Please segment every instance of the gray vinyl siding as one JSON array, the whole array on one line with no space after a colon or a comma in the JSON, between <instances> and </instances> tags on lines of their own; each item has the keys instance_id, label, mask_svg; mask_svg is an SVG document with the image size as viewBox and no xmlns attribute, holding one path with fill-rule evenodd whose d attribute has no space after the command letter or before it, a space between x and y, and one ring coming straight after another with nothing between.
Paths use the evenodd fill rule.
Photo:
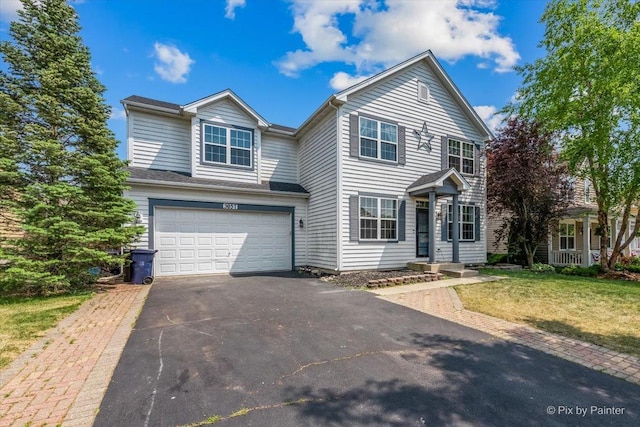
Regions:
<instances>
[{"instance_id":1,"label":"gray vinyl siding","mask_svg":"<svg viewBox=\"0 0 640 427\"><path fill-rule=\"evenodd\" d=\"M150 114L134 110L130 110L128 119L131 133L129 137L132 144L131 151L130 165L136 167L191 173L191 161L190 122L186 120Z\"/></svg>"},{"instance_id":2,"label":"gray vinyl siding","mask_svg":"<svg viewBox=\"0 0 640 427\"><path fill-rule=\"evenodd\" d=\"M222 193L217 193L211 190L173 189L151 186L143 186L132 184L130 190L125 192L125 196L135 201L137 211L141 213L141 225L145 228L149 226L148 218L149 198L192 201L231 203L241 203L280 206L291 206L295 208L294 226L295 230L295 262L297 266L308 265L306 249L307 245L307 229L298 227L300 218L306 223L308 220L306 199L281 196ZM149 236L148 229L133 246L140 248L148 248Z\"/></svg>"},{"instance_id":3,"label":"gray vinyl siding","mask_svg":"<svg viewBox=\"0 0 640 427\"><path fill-rule=\"evenodd\" d=\"M308 221L305 225L306 231L309 237L307 258L310 265L335 270L337 266L337 234L336 213L337 175L336 118L335 114L329 114L324 118L300 139L299 148L299 169L300 183L310 194L308 205ZM348 240L348 231L344 234Z\"/></svg>"},{"instance_id":4,"label":"gray vinyl siding","mask_svg":"<svg viewBox=\"0 0 640 427\"><path fill-rule=\"evenodd\" d=\"M349 230L349 197L360 192L393 194L406 201L406 241L387 243L358 243L349 240L349 233L342 233L342 250L343 270L376 269L404 267L408 261L415 261L415 223L416 199L409 197L406 188L422 175L441 170L441 150L440 137L448 135L478 142L482 141L482 136L425 63L420 62L350 96L346 104L342 108L341 124L342 179L342 191L340 201L342 229ZM361 112L393 121L406 128L406 165L390 165L352 157L350 153L349 114ZM485 169L483 162L479 169L479 176L465 176L472 188L460 196L460 204L475 203L480 209L480 241L460 242L460 261L468 264L486 262L486 226L484 177ZM441 241L441 223L437 220L436 231L436 261L450 261L452 256L452 243ZM417 150L418 141L413 131L420 131L425 120L427 124L429 132L437 136L432 140L432 151L428 152L423 148ZM430 88L430 101L426 103L417 101L417 80L426 81ZM451 203L451 198L439 198L436 209L440 210L442 204Z\"/></svg>"},{"instance_id":5,"label":"gray vinyl siding","mask_svg":"<svg viewBox=\"0 0 640 427\"><path fill-rule=\"evenodd\" d=\"M261 162L262 181L270 181L298 183L298 145L296 141L290 138L283 137L269 134L263 134L262 139Z\"/></svg>"},{"instance_id":6,"label":"gray vinyl siding","mask_svg":"<svg viewBox=\"0 0 640 427\"><path fill-rule=\"evenodd\" d=\"M487 228L487 253L507 253L508 250L507 245L507 240L506 236L496 245L497 239L495 233L501 228L503 221L501 218L494 218L488 215Z\"/></svg>"},{"instance_id":7,"label":"gray vinyl siding","mask_svg":"<svg viewBox=\"0 0 640 427\"><path fill-rule=\"evenodd\" d=\"M258 182L258 152L257 148L261 143L261 133L257 126L257 122L245 113L231 101L224 99L199 108L197 114L198 119L193 122L191 130L192 134L195 159L194 177L246 182ZM201 152L200 125L199 120L205 120L214 124L216 122L232 126L238 126L254 130L253 135L254 139L253 144L253 151L252 168L250 169L227 165L207 164L202 164Z\"/></svg>"}]
</instances>

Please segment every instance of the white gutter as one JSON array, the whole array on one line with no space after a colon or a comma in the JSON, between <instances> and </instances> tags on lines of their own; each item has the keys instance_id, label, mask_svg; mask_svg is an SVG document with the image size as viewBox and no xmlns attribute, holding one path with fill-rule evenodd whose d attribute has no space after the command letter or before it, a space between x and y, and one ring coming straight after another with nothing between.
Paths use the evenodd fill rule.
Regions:
<instances>
[{"instance_id":1,"label":"white gutter","mask_svg":"<svg viewBox=\"0 0 640 427\"><path fill-rule=\"evenodd\" d=\"M272 196L279 195L301 198L309 198L309 193L303 193L284 191L276 191L265 189L257 189L236 187L232 188L225 186L191 183L173 182L153 180L134 178L129 178L127 181L128 184L134 184L157 187L184 188L215 190L220 192L237 193L267 194Z\"/></svg>"},{"instance_id":2,"label":"white gutter","mask_svg":"<svg viewBox=\"0 0 640 427\"><path fill-rule=\"evenodd\" d=\"M180 108L179 110L157 106L141 103L122 100L121 101L125 107L131 106L143 109L159 111L173 114L178 115L182 115Z\"/></svg>"}]
</instances>

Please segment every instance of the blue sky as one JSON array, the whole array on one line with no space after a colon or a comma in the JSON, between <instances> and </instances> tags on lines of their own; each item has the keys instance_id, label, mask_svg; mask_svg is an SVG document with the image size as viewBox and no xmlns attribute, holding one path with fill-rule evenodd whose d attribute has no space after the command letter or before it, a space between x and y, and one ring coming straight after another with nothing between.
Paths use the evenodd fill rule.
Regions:
<instances>
[{"instance_id":1,"label":"blue sky","mask_svg":"<svg viewBox=\"0 0 640 427\"><path fill-rule=\"evenodd\" d=\"M113 110L108 124L120 141L118 155L125 157L125 118L120 100L134 94L183 105L229 87L271 123L298 127L330 94L425 50L431 49L471 104L492 128L500 121L492 113L506 104L514 94L521 81L512 66L531 62L544 53L537 47L545 29L538 23L546 2L535 0L427 0L423 1L373 0L76 0L71 2L79 16L84 41L91 51L93 68L106 88L106 100ZM0 38L7 39L9 23L20 5L18 0L0 0Z\"/></svg>"}]
</instances>

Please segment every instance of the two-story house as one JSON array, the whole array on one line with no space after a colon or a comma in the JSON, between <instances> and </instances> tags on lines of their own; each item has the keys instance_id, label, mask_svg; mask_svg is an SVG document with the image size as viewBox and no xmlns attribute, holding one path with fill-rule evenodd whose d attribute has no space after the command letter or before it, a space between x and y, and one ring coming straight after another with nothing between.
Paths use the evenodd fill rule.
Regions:
<instances>
[{"instance_id":1,"label":"two-story house","mask_svg":"<svg viewBox=\"0 0 640 427\"><path fill-rule=\"evenodd\" d=\"M138 203L137 220L148 228L138 246L157 250L154 266L156 276L284 270L306 265L333 271L398 268L415 261L436 262L483 263L486 259L486 204L483 147L492 135L429 50L330 97L297 129L270 123L229 89L184 105L131 96L122 101L127 113L130 172L128 197Z\"/></svg>"}]
</instances>

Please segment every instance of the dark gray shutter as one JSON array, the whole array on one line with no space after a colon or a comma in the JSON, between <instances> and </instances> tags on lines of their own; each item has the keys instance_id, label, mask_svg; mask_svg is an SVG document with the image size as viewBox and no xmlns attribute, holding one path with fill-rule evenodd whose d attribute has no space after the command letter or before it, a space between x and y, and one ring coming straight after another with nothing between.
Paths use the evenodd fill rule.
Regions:
<instances>
[{"instance_id":1,"label":"dark gray shutter","mask_svg":"<svg viewBox=\"0 0 640 427\"><path fill-rule=\"evenodd\" d=\"M405 139L406 128L403 126L398 126L398 164L402 165L406 164L406 137Z\"/></svg>"},{"instance_id":2,"label":"dark gray shutter","mask_svg":"<svg viewBox=\"0 0 640 427\"><path fill-rule=\"evenodd\" d=\"M441 138L441 167L444 171L444 169L448 169L448 137L444 136L442 137Z\"/></svg>"},{"instance_id":3,"label":"dark gray shutter","mask_svg":"<svg viewBox=\"0 0 640 427\"><path fill-rule=\"evenodd\" d=\"M359 157L359 121L357 115L351 114L349 118L350 127L349 131L350 137L350 156L355 157Z\"/></svg>"},{"instance_id":4,"label":"dark gray shutter","mask_svg":"<svg viewBox=\"0 0 640 427\"><path fill-rule=\"evenodd\" d=\"M441 206L441 213L442 211L441 220L441 240L443 241L447 241L448 225L448 208L447 203L442 203Z\"/></svg>"},{"instance_id":5,"label":"dark gray shutter","mask_svg":"<svg viewBox=\"0 0 640 427\"><path fill-rule=\"evenodd\" d=\"M359 226L358 222L359 216L359 201L357 195L352 195L349 199L349 211L350 219L349 217L350 229L350 241L359 241Z\"/></svg>"},{"instance_id":6,"label":"dark gray shutter","mask_svg":"<svg viewBox=\"0 0 640 427\"><path fill-rule=\"evenodd\" d=\"M481 172L480 165L481 153L482 155L481 150L482 146L474 142L474 166L475 170L474 171L474 175L479 176Z\"/></svg>"},{"instance_id":7,"label":"dark gray shutter","mask_svg":"<svg viewBox=\"0 0 640 427\"><path fill-rule=\"evenodd\" d=\"M399 204L398 213L398 241L406 241L406 201L402 200Z\"/></svg>"},{"instance_id":8,"label":"dark gray shutter","mask_svg":"<svg viewBox=\"0 0 640 427\"><path fill-rule=\"evenodd\" d=\"M475 234L475 241L479 241L481 240L480 225L481 224L480 219L480 209L477 205L475 208L475 228L474 226Z\"/></svg>"}]
</instances>

